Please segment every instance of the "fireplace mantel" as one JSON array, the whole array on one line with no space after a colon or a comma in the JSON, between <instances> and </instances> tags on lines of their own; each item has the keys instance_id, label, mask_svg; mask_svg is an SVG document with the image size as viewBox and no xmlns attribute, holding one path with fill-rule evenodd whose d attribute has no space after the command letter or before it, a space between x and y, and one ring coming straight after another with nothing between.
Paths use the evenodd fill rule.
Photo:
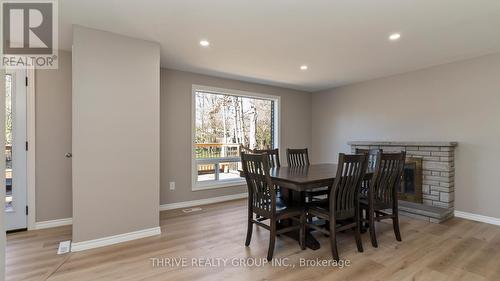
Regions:
<instances>
[{"instance_id":1,"label":"fireplace mantel","mask_svg":"<svg viewBox=\"0 0 500 281\"><path fill-rule=\"evenodd\" d=\"M381 149L386 152L396 152L405 151L408 157L418 158L422 158L422 190L423 204L401 201L399 210L401 214L411 216L417 218L439 223L453 216L454 206L455 178L455 149L459 142L451 141L364 141L352 141L348 142L353 153L357 149Z\"/></svg>"},{"instance_id":2,"label":"fireplace mantel","mask_svg":"<svg viewBox=\"0 0 500 281\"><path fill-rule=\"evenodd\" d=\"M352 141L347 143L349 144L347 145L356 146L362 146L366 145L373 146L418 146L441 147L454 147L458 145L458 142L448 142L428 141Z\"/></svg>"}]
</instances>

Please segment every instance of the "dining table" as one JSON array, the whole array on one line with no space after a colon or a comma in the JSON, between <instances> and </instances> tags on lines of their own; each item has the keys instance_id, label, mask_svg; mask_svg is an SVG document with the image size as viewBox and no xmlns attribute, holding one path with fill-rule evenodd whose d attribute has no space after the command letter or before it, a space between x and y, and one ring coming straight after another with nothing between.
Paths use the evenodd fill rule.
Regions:
<instances>
[{"instance_id":1,"label":"dining table","mask_svg":"<svg viewBox=\"0 0 500 281\"><path fill-rule=\"evenodd\" d=\"M327 187L330 188L333 184L336 177L338 164L313 164L311 165L293 167L286 167L286 166L271 168L270 171L270 176L274 184L280 188L281 198L287 202L292 202L303 206L306 202L305 192ZM315 250L320 249L320 243L311 235L310 231L306 231L306 247ZM291 220L279 221L278 228L286 227L295 222ZM298 231L282 234L299 241L299 233ZM368 168L365 175L365 179L369 179L373 174L373 168Z\"/></svg>"}]
</instances>

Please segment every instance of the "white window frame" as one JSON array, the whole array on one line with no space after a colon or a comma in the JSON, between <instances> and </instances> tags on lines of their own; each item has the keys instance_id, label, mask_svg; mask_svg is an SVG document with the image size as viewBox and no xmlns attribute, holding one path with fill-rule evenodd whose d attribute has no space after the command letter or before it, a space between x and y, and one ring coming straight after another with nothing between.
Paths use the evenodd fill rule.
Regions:
<instances>
[{"instance_id":1,"label":"white window frame","mask_svg":"<svg viewBox=\"0 0 500 281\"><path fill-rule=\"evenodd\" d=\"M196 134L196 92L203 92L251 98L260 98L274 101L274 149L279 147L281 132L280 126L281 122L281 97L277 96L238 90L220 88L193 84L192 86L191 107L191 128L191 159L192 191L197 191L220 188L244 185L246 180L243 178L224 180L215 180L199 182L197 180L197 163L201 160L196 160L195 138ZM241 159L238 157L227 157L225 158L219 158L215 159L211 162L235 162Z\"/></svg>"}]
</instances>

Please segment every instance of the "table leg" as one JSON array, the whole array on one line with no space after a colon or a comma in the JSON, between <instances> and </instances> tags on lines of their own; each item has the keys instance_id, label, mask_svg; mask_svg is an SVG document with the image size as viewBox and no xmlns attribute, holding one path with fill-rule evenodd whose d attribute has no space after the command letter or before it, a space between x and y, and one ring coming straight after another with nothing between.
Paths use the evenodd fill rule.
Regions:
<instances>
[{"instance_id":1,"label":"table leg","mask_svg":"<svg viewBox=\"0 0 500 281\"><path fill-rule=\"evenodd\" d=\"M282 188L282 195L283 199L287 202L293 202L297 204L304 205L305 201L305 194L302 192L295 192L288 189ZM314 238L310 232L310 229L306 229L306 247L307 247L313 250L316 250L320 248L320 243ZM292 225L297 223L296 221L289 219L288 220L280 221L278 225L277 224L278 229ZM299 242L299 230L289 232L282 234L293 239Z\"/></svg>"}]
</instances>

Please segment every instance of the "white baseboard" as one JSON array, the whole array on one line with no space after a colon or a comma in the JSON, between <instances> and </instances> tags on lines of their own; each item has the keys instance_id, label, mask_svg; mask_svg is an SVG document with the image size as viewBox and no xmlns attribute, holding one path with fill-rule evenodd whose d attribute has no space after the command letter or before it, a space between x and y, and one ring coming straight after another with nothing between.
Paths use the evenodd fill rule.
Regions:
<instances>
[{"instance_id":1,"label":"white baseboard","mask_svg":"<svg viewBox=\"0 0 500 281\"><path fill-rule=\"evenodd\" d=\"M63 219L59 219L46 221L38 222L35 223L35 228L36 230L62 226L71 225L72 223L72 218L65 218Z\"/></svg>"},{"instance_id":2,"label":"white baseboard","mask_svg":"<svg viewBox=\"0 0 500 281\"><path fill-rule=\"evenodd\" d=\"M211 204L217 203L234 200L246 198L248 197L248 193L241 193L237 194L215 197L204 199L188 201L166 204L160 205L160 211L170 210L174 209L195 207L196 206ZM72 224L72 218L66 218L64 219L59 219L47 221L37 222L35 224L35 230L63 226Z\"/></svg>"},{"instance_id":3,"label":"white baseboard","mask_svg":"<svg viewBox=\"0 0 500 281\"><path fill-rule=\"evenodd\" d=\"M189 201L180 202L160 205L160 211L162 211L182 208L186 208L203 205L211 204L228 201L239 199L246 198L248 197L248 193L240 193L238 194L230 195L215 197L204 199Z\"/></svg>"},{"instance_id":4,"label":"white baseboard","mask_svg":"<svg viewBox=\"0 0 500 281\"><path fill-rule=\"evenodd\" d=\"M456 217L472 220L490 224L496 225L500 226L500 218L497 218L480 215L466 212L458 211L454 211L455 218Z\"/></svg>"},{"instance_id":5,"label":"white baseboard","mask_svg":"<svg viewBox=\"0 0 500 281\"><path fill-rule=\"evenodd\" d=\"M76 252L96 248L115 244L129 241L142 238L153 236L161 234L161 230L160 227L153 227L155 228L150 228L137 231L110 236L81 242L72 243L71 248L71 252Z\"/></svg>"}]
</instances>

